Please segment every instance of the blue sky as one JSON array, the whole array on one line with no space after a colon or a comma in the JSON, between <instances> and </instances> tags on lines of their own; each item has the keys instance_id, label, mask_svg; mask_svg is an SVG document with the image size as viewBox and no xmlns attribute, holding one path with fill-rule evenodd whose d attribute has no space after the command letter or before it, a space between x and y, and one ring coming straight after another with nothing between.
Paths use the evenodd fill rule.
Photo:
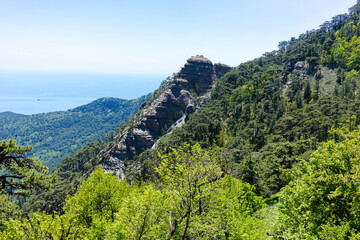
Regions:
<instances>
[{"instance_id":1,"label":"blue sky","mask_svg":"<svg viewBox=\"0 0 360 240\"><path fill-rule=\"evenodd\" d=\"M347 12L348 8L355 4L357 0L304 0L300 1L290 0L215 0L161 0L131 0L126 1L118 0L59 0L55 1L41 0L0 0L0 71L69 72L169 75L178 71L188 57L198 54L202 54L214 62L222 62L235 66L243 62L260 56L265 52L277 49L278 42L289 39L314 28L338 14Z\"/></svg>"}]
</instances>

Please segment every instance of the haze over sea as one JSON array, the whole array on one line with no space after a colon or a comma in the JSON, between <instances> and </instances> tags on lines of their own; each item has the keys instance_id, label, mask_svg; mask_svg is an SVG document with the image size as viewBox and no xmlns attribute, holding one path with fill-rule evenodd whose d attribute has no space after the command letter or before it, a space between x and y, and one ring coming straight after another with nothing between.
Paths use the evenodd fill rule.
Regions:
<instances>
[{"instance_id":1,"label":"haze over sea","mask_svg":"<svg viewBox=\"0 0 360 240\"><path fill-rule=\"evenodd\" d=\"M126 99L132 99L153 92L167 76L149 75L131 75L121 74L77 73L18 73L8 72L6 73L0 73L0 84L1 88L0 99L0 112L10 111L15 113L30 114L67 110L85 104L102 97L114 97Z\"/></svg>"}]
</instances>

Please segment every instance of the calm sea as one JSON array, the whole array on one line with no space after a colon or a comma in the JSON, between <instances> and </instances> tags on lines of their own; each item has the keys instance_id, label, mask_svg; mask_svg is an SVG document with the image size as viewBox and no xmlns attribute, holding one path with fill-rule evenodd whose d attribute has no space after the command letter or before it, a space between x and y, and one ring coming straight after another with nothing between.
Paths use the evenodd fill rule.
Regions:
<instances>
[{"instance_id":1,"label":"calm sea","mask_svg":"<svg viewBox=\"0 0 360 240\"><path fill-rule=\"evenodd\" d=\"M46 73L0 73L0 112L9 111L24 114L31 114L67 110L85 104L102 97L116 97L126 99L131 99L136 98L154 91L167 76L141 75L127 75L105 74L94 74Z\"/></svg>"}]
</instances>

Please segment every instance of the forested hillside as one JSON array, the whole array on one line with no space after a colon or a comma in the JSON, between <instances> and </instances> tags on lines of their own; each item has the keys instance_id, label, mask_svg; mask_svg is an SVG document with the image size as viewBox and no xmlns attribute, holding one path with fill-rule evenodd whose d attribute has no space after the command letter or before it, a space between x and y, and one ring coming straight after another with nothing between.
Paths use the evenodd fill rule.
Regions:
<instances>
[{"instance_id":1,"label":"forested hillside","mask_svg":"<svg viewBox=\"0 0 360 240\"><path fill-rule=\"evenodd\" d=\"M77 151L88 142L94 141L98 138L108 137L110 138L116 134L113 132L109 134L110 131L115 131L116 127L120 127L120 123L127 120L127 118L137 112L141 104L149 99L152 95L148 95L132 100L128 100L113 98L102 98L85 105L66 111L62 111L30 115L24 115L8 112L0 113L0 139L5 140L12 138L19 144L24 146L33 145L33 150L30 156L40 159L41 163L51 168L55 168L58 163L65 157Z\"/></svg>"},{"instance_id":2,"label":"forested hillside","mask_svg":"<svg viewBox=\"0 0 360 240\"><path fill-rule=\"evenodd\" d=\"M308 159L310 153L318 147L319 143L330 138L329 129L346 126L352 129L360 122L360 78L357 72L360 68L359 46L355 42L359 35L359 6L355 5L349 15L340 15L325 23L318 29L300 35L298 39L293 38L289 41L280 42L278 50L265 54L261 57L242 64L217 81L210 100L195 114L191 115L187 124L161 139L158 150L165 151L170 147L177 147L186 142L193 144L199 142L203 148L218 147L230 163L232 173L239 178L256 186L258 194L268 198L276 193L289 182L283 176L283 170L292 168L301 159ZM143 179L155 164L148 160L148 152L138 158L143 168Z\"/></svg>"},{"instance_id":3,"label":"forested hillside","mask_svg":"<svg viewBox=\"0 0 360 240\"><path fill-rule=\"evenodd\" d=\"M338 15L315 30L309 31L287 41L280 42L279 49L235 67L218 79L206 95L200 95L193 89L186 89L191 95L192 111L187 111L182 125L170 124L152 139L147 149L134 149L135 135L124 135L132 131L136 133L149 131L143 123L154 116L146 112L152 104L162 107L171 98L165 98L178 90L188 76L179 74L160 87L153 95L153 99L142 107L137 114L126 123L115 137L89 143L77 152L64 159L57 168L57 182L53 183L50 190L41 190L42 184L37 189L30 187L32 193L25 198L15 198L12 192L3 193L3 199L11 198L21 206L21 211L4 211L0 225L4 239L52 238L57 239L274 239L360 239L360 156L359 151L360 127L360 50L360 2L346 14ZM113 153L108 159L122 166L126 179L119 182L119 176L108 169L102 170L99 166L109 152ZM133 159L120 158L129 145ZM9 157L11 144L4 143L3 156ZM196 75L199 68L191 68L191 76ZM200 61L213 66L201 57ZM26 218L19 215L31 213ZM169 88L172 83L177 88ZM157 118L151 118L153 124Z\"/></svg>"}]
</instances>

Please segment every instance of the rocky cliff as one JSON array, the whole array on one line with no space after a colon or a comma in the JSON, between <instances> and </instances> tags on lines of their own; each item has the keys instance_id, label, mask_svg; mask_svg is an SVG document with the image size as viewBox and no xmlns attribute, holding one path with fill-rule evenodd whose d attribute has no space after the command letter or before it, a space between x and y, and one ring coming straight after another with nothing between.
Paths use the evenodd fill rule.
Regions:
<instances>
[{"instance_id":1,"label":"rocky cliff","mask_svg":"<svg viewBox=\"0 0 360 240\"><path fill-rule=\"evenodd\" d=\"M142 105L136 116L122 132L117 137L117 143L113 146L104 154L100 163L101 167L106 171L111 172L115 172L119 178L124 178L125 167L123 163L124 160L131 160L137 155L146 149L151 148L160 137L168 132L169 128L174 128L173 125L180 120L184 121L194 110L194 101L195 97L204 95L212 86L215 80L223 75L232 68L227 65L218 63L214 64L208 59L202 56L196 56L188 59L187 62L181 70L170 79L161 91L160 95Z\"/></svg>"}]
</instances>

